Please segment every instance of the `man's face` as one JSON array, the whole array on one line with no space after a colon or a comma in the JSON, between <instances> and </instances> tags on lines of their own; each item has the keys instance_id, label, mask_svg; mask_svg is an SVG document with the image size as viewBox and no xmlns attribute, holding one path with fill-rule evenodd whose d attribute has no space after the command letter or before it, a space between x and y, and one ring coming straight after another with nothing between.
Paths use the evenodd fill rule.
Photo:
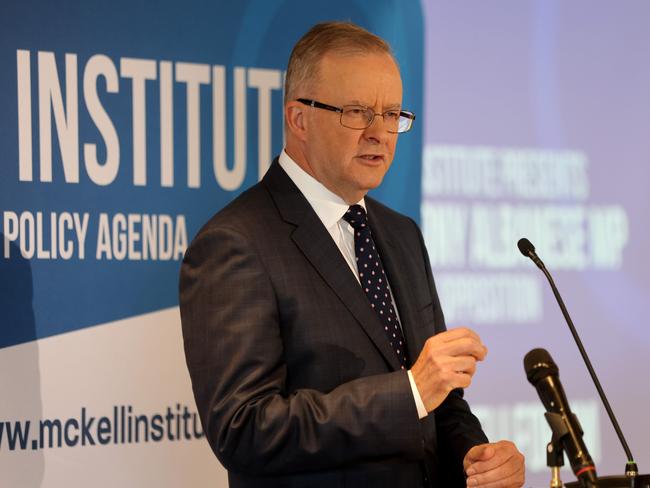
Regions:
<instances>
[{"instance_id":1,"label":"man's face","mask_svg":"<svg viewBox=\"0 0 650 488\"><path fill-rule=\"evenodd\" d=\"M348 203L356 203L371 189L377 187L381 182L393 159L398 135L387 132L382 117L375 117L371 126L364 130L357 130L344 127L340 124L340 113L309 107L306 113L307 127L304 151L311 174L333 192L340 196ZM313 92L304 96L332 106L361 105L372 108L377 113L400 108L402 99L402 82L397 66L389 55L381 53L346 56L328 53L321 61L317 80L314 84Z\"/></svg>"}]
</instances>

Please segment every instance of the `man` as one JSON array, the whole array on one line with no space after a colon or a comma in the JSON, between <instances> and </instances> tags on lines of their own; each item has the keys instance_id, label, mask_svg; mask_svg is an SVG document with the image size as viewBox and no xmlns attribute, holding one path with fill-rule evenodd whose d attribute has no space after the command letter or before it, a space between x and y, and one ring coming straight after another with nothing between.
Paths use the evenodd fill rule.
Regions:
<instances>
[{"instance_id":1,"label":"man","mask_svg":"<svg viewBox=\"0 0 650 488\"><path fill-rule=\"evenodd\" d=\"M289 61L285 91L286 148L259 184L244 193L205 224L189 248L181 270L180 301L186 356L196 400L209 444L228 471L230 487L447 487L462 486L521 487L524 479L523 457L511 442L489 443L461 395L469 385L477 363L487 352L479 337L469 329L446 330L422 237L415 223L365 196L368 191L380 184L393 159L398 133L408 130L415 116L402 110L402 86L399 70L386 42L349 22L315 25L295 46Z\"/></svg>"}]
</instances>

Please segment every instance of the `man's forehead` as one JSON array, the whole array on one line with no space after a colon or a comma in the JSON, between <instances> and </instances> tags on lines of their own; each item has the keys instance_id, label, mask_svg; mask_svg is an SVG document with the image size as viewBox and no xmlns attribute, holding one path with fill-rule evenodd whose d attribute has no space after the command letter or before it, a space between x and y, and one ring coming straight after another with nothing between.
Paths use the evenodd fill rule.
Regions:
<instances>
[{"instance_id":1,"label":"man's forehead","mask_svg":"<svg viewBox=\"0 0 650 488\"><path fill-rule=\"evenodd\" d=\"M351 54L329 53L320 60L318 74L315 80L318 91L333 92L337 94L341 100L351 104L355 103L365 105L375 101L377 96L388 97L387 103L398 105L401 101L401 77L397 65L390 54L383 52L368 52Z\"/></svg>"},{"instance_id":2,"label":"man's forehead","mask_svg":"<svg viewBox=\"0 0 650 488\"><path fill-rule=\"evenodd\" d=\"M353 50L352 49L348 51L331 51L324 53L320 60L319 66L338 66L343 65L356 66L360 62L380 62L392 64L397 72L399 73L399 68L395 60L391 54L387 52L376 50L369 51Z\"/></svg>"}]
</instances>

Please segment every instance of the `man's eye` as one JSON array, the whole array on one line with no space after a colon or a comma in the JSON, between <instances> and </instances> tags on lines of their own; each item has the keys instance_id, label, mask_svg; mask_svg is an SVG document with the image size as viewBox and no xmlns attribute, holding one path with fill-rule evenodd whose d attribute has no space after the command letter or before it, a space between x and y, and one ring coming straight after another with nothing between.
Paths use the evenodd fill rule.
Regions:
<instances>
[{"instance_id":1,"label":"man's eye","mask_svg":"<svg viewBox=\"0 0 650 488\"><path fill-rule=\"evenodd\" d=\"M389 111L384 114L384 117L388 120L395 121L399 120L400 116L400 112L398 111Z\"/></svg>"},{"instance_id":2,"label":"man's eye","mask_svg":"<svg viewBox=\"0 0 650 488\"><path fill-rule=\"evenodd\" d=\"M358 117L365 116L367 112L367 110L363 108L359 107L352 107L345 110L347 111L345 112L352 116Z\"/></svg>"}]
</instances>

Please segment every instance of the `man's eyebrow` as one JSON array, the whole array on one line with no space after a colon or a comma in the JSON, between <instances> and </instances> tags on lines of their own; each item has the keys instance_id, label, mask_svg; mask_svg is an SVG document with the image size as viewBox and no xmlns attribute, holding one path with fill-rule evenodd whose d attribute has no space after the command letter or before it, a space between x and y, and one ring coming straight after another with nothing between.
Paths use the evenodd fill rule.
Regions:
<instances>
[{"instance_id":1,"label":"man's eyebrow","mask_svg":"<svg viewBox=\"0 0 650 488\"><path fill-rule=\"evenodd\" d=\"M364 103L357 99L353 99L355 100L350 100L344 104L347 105L356 105L366 107L370 107L372 108L370 104ZM394 104L389 104L385 106L384 105L384 110L400 109L402 104L398 103L392 103Z\"/></svg>"},{"instance_id":2,"label":"man's eyebrow","mask_svg":"<svg viewBox=\"0 0 650 488\"><path fill-rule=\"evenodd\" d=\"M364 103L357 99L355 99L347 101L345 105L357 105L367 107L369 107L369 105L365 103Z\"/></svg>"}]
</instances>

